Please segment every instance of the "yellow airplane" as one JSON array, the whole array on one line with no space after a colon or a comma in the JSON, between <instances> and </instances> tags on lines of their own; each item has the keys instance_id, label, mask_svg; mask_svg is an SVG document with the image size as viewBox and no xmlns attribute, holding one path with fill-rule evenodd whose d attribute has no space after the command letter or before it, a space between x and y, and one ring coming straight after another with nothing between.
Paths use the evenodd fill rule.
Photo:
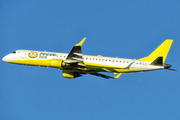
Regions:
<instances>
[{"instance_id":1,"label":"yellow airplane","mask_svg":"<svg viewBox=\"0 0 180 120\"><path fill-rule=\"evenodd\" d=\"M38 66L51 67L63 70L62 75L63 77L68 78L75 78L83 75L88 73L89 74L99 76L105 78L119 78L119 76L123 73L133 73L147 71L163 69L168 69L170 70L177 71L173 69L170 69L171 65L163 63L165 62L165 61L173 40L169 39L166 40L156 49L148 56L143 58L137 59L131 59L117 58L109 57L97 56L83 55L81 49L81 47L86 38L84 38L81 42L75 45L72 49L69 54L64 53L48 52L44 51L24 50L17 50L5 56L2 60L6 62L17 64ZM117 76L113 77L99 73L100 72L109 72L113 73L118 74Z\"/></svg>"}]
</instances>

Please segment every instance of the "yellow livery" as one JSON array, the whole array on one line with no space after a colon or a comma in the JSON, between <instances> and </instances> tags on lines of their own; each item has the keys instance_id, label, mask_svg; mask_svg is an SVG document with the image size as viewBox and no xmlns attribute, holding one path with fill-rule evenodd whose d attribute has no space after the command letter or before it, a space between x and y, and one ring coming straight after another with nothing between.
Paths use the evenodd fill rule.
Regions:
<instances>
[{"instance_id":1,"label":"yellow livery","mask_svg":"<svg viewBox=\"0 0 180 120\"><path fill-rule=\"evenodd\" d=\"M153 70L164 69L174 70L169 68L172 66L164 63L170 48L173 41L173 40L168 39L166 40L156 49L148 56L140 59L130 59L118 58L99 56L94 56L86 55L82 54L81 47L84 42L86 38L84 38L81 42L75 45L69 53L45 52L47 51L24 50L17 50L7 55L2 59L3 61L15 64L29 65L38 66L51 67L63 70L62 75L63 77L70 78L75 78L81 76L85 74L89 74L99 76L105 78L111 78L116 79L123 73L131 73L147 71ZM101 73L99 72L109 72L117 74L115 77L108 76Z\"/></svg>"}]
</instances>

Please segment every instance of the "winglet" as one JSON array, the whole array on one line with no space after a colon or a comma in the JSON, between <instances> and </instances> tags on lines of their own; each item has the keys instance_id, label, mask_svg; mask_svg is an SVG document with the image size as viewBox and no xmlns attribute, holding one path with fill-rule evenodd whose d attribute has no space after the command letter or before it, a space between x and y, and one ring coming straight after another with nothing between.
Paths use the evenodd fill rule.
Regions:
<instances>
[{"instance_id":1,"label":"winglet","mask_svg":"<svg viewBox=\"0 0 180 120\"><path fill-rule=\"evenodd\" d=\"M81 41L81 42L75 45L76 46L82 46L83 42L85 41L86 37Z\"/></svg>"},{"instance_id":2,"label":"winglet","mask_svg":"<svg viewBox=\"0 0 180 120\"><path fill-rule=\"evenodd\" d=\"M118 79L122 73L119 73L118 75L113 78Z\"/></svg>"}]
</instances>

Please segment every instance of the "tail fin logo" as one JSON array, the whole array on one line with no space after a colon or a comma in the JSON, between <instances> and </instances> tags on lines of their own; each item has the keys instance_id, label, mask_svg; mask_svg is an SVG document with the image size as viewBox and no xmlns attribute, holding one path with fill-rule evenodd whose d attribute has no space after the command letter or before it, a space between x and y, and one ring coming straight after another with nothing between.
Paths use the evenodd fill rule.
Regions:
<instances>
[{"instance_id":1,"label":"tail fin logo","mask_svg":"<svg viewBox=\"0 0 180 120\"><path fill-rule=\"evenodd\" d=\"M32 52L28 53L28 56L32 58L36 58L38 55L38 53L34 51L30 51Z\"/></svg>"}]
</instances>

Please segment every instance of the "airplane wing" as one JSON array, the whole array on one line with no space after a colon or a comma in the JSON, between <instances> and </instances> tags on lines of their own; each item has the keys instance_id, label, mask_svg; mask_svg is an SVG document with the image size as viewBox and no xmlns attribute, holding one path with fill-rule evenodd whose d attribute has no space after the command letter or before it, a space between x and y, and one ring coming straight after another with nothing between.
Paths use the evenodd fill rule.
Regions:
<instances>
[{"instance_id":1,"label":"airplane wing","mask_svg":"<svg viewBox=\"0 0 180 120\"><path fill-rule=\"evenodd\" d=\"M99 73L89 73L89 74L102 77L108 79L110 78L115 79L119 78L119 76L123 73L119 73L117 76L113 77Z\"/></svg>"},{"instance_id":2,"label":"airplane wing","mask_svg":"<svg viewBox=\"0 0 180 120\"><path fill-rule=\"evenodd\" d=\"M74 46L73 47L67 57L64 62L76 67L86 68L86 65L84 64L83 55L81 49L81 47L86 38L85 37L82 41ZM118 75L114 77L113 77L99 73L95 72L93 73L89 73L89 74L102 77L108 79L110 78L115 79L120 78L118 77L122 74L120 73L118 73ZM86 73L76 72L76 76L77 74L76 78L77 77L82 76L82 74L88 74Z\"/></svg>"},{"instance_id":3,"label":"airplane wing","mask_svg":"<svg viewBox=\"0 0 180 120\"><path fill-rule=\"evenodd\" d=\"M81 42L77 44L73 47L65 60L65 62L71 64L75 64L79 67L86 67L86 66L83 62L83 57L82 59L83 55L81 49L81 47L86 38L84 38Z\"/></svg>"}]
</instances>

